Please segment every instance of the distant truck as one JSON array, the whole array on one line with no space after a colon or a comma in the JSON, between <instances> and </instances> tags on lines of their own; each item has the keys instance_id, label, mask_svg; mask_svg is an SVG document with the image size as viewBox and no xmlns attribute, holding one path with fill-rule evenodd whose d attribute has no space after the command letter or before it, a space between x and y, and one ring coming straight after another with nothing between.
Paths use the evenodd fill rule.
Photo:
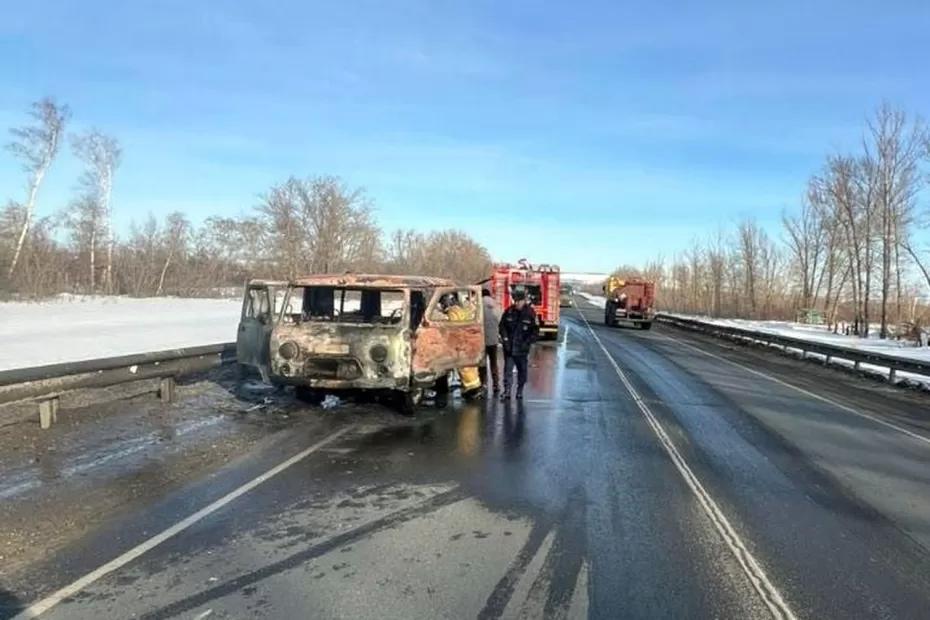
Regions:
<instances>
[{"instance_id":1,"label":"distant truck","mask_svg":"<svg viewBox=\"0 0 930 620\"><path fill-rule=\"evenodd\" d=\"M495 265L491 276L482 282L505 310L512 304L512 291L518 287L526 290L528 301L533 305L539 326L540 338L548 340L556 340L558 332L560 313L560 268L555 265L531 265L526 259L522 259L516 264L503 263Z\"/></svg>"},{"instance_id":2,"label":"distant truck","mask_svg":"<svg viewBox=\"0 0 930 620\"><path fill-rule=\"evenodd\" d=\"M650 329L655 315L654 307L655 301L655 283L641 278L622 279L611 275L604 284L603 289L606 298L605 309L605 325L610 326L615 326L623 324L632 324L633 328Z\"/></svg>"}]
</instances>

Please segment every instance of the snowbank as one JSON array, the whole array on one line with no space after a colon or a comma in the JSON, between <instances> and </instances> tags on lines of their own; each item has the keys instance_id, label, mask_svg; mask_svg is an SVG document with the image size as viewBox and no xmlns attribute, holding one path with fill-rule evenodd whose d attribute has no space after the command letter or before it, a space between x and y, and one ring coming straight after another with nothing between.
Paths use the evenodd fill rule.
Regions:
<instances>
[{"instance_id":1,"label":"snowbank","mask_svg":"<svg viewBox=\"0 0 930 620\"><path fill-rule=\"evenodd\" d=\"M577 294L585 298L588 303L596 307L604 309L606 305L606 297L594 295L582 292Z\"/></svg>"},{"instance_id":2,"label":"snowbank","mask_svg":"<svg viewBox=\"0 0 930 620\"><path fill-rule=\"evenodd\" d=\"M782 321L760 321L736 319L716 319L700 316L690 316L676 313L676 316L698 320L708 323L745 329L833 345L853 349L890 355L922 361L930 362L930 347L916 347L913 342L885 339L879 339L875 333L866 339L838 334L834 334L824 326L808 325Z\"/></svg>"},{"instance_id":3,"label":"snowbank","mask_svg":"<svg viewBox=\"0 0 930 620\"><path fill-rule=\"evenodd\" d=\"M242 299L127 298L123 297L72 296L68 295L41 302L0 302L0 370L129 354L182 347L235 341Z\"/></svg>"},{"instance_id":4,"label":"snowbank","mask_svg":"<svg viewBox=\"0 0 930 620\"><path fill-rule=\"evenodd\" d=\"M884 354L910 360L930 363L930 347L916 347L913 342L879 339L876 332L866 339L829 332L825 326L807 325L781 321L761 321L737 319L716 319L702 316L684 315L676 312L675 316L697 320L707 323L744 329L799 339L810 342L823 343L859 351ZM930 377L908 372L897 372L897 380L909 380L930 388ZM863 363L860 367L864 370L887 375L887 368ZM845 366L852 366L852 362L833 359L832 363ZM810 352L809 357L823 358Z\"/></svg>"}]
</instances>

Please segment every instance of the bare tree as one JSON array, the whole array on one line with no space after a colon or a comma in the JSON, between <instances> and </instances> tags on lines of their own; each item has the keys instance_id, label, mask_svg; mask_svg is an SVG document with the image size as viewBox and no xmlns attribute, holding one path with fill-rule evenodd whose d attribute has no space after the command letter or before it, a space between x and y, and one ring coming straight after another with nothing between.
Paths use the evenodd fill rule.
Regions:
<instances>
[{"instance_id":1,"label":"bare tree","mask_svg":"<svg viewBox=\"0 0 930 620\"><path fill-rule=\"evenodd\" d=\"M301 272L312 273L370 268L380 263L381 240L379 230L373 219L371 204L361 189L350 189L336 177L319 177L302 180L292 177L285 182L272 188L264 197L257 209L268 236L268 241L282 261L281 268L286 277L295 277Z\"/></svg>"},{"instance_id":2,"label":"bare tree","mask_svg":"<svg viewBox=\"0 0 930 620\"><path fill-rule=\"evenodd\" d=\"M822 213L808 198L803 201L800 213L794 216L782 214L783 225L788 237L788 246L796 266L801 286L801 308L808 309L816 306L819 293L819 282L823 272L824 253L828 250L824 243L827 233L827 229L822 220Z\"/></svg>"},{"instance_id":3,"label":"bare tree","mask_svg":"<svg viewBox=\"0 0 930 620\"><path fill-rule=\"evenodd\" d=\"M173 212L167 218L162 233L165 258L160 273L155 293L156 297L162 295L166 276L173 261L177 258L183 258L187 249L190 232L190 225L183 213Z\"/></svg>"},{"instance_id":4,"label":"bare tree","mask_svg":"<svg viewBox=\"0 0 930 620\"><path fill-rule=\"evenodd\" d=\"M410 230L403 230L392 233L386 252L387 257L385 270L391 273L404 273L445 277L464 283L477 282L487 277L491 269L491 258L487 250L464 232L455 230L438 231L426 234Z\"/></svg>"},{"instance_id":5,"label":"bare tree","mask_svg":"<svg viewBox=\"0 0 930 620\"><path fill-rule=\"evenodd\" d=\"M108 294L113 293L113 258L114 238L112 228L112 211L111 202L114 174L121 161L121 149L117 140L95 129L72 139L75 155L85 162L85 170L79 182L87 196L91 196L98 206L103 222L103 240L106 250L106 264L104 268L104 286Z\"/></svg>"},{"instance_id":6,"label":"bare tree","mask_svg":"<svg viewBox=\"0 0 930 620\"><path fill-rule=\"evenodd\" d=\"M885 103L879 107L869 122L864 150L871 183L880 226L881 264L880 338L886 338L888 333L888 304L893 276L897 278L900 268L897 252L901 239L907 237L907 229L912 221L915 199L921 184L919 162L924 153L926 138L925 128L919 121L911 123L905 113ZM900 293L900 282L896 287ZM900 314L900 298L898 304Z\"/></svg>"},{"instance_id":7,"label":"bare tree","mask_svg":"<svg viewBox=\"0 0 930 620\"><path fill-rule=\"evenodd\" d=\"M758 304L757 290L759 275L761 269L763 246L767 241L765 234L752 219L745 219L738 225L738 253L743 274L744 294L749 303L750 315L753 319L757 316Z\"/></svg>"},{"instance_id":8,"label":"bare tree","mask_svg":"<svg viewBox=\"0 0 930 620\"><path fill-rule=\"evenodd\" d=\"M7 273L8 278L12 277L20 258L34 216L38 191L52 162L59 151L60 139L66 123L70 116L70 109L65 105L58 105L49 97L33 104L31 114L37 124L10 130L14 138L8 146L13 155L22 161L23 170L28 174L26 202L23 206L22 222Z\"/></svg>"},{"instance_id":9,"label":"bare tree","mask_svg":"<svg viewBox=\"0 0 930 620\"><path fill-rule=\"evenodd\" d=\"M97 279L97 252L100 240L103 236L102 221L99 204L93 195L83 194L74 200L69 207L65 218L70 231L71 241L79 257L86 254L86 260L87 290L93 293L96 289Z\"/></svg>"}]
</instances>

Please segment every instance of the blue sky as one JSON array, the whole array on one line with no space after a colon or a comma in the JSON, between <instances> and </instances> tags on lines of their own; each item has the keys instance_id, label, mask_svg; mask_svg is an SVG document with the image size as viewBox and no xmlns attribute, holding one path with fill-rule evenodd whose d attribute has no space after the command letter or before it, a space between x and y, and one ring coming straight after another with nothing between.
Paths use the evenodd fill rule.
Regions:
<instances>
[{"instance_id":1,"label":"blue sky","mask_svg":"<svg viewBox=\"0 0 930 620\"><path fill-rule=\"evenodd\" d=\"M805 181L828 152L857 146L864 117L883 99L929 117L930 3L852 1L759 3L732 1L712 3L428 1L417 2L236 2L78 0L7 4L0 26L0 128L22 124L28 103L49 93L74 108L73 130L95 125L121 139L125 153L113 195L117 226L180 209L197 222L212 214L237 214L251 210L261 192L289 175L335 174L370 192L383 229L462 227L486 245L497 258L557 262L572 270L600 270L660 254L670 256L696 238L749 214L776 230L781 210L796 208ZM40 215L51 214L67 204L80 168L67 152L54 167L40 197ZM0 155L0 200L22 197L22 176L7 152Z\"/></svg>"}]
</instances>

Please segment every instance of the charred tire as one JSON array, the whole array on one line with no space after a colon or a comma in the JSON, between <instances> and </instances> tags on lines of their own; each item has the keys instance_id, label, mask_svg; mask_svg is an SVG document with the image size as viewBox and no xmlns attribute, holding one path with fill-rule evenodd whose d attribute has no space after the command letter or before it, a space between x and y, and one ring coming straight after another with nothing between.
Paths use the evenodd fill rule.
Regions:
<instances>
[{"instance_id":1,"label":"charred tire","mask_svg":"<svg viewBox=\"0 0 930 620\"><path fill-rule=\"evenodd\" d=\"M652 326L652 322L648 322L644 322L640 324L641 329L646 330L650 330Z\"/></svg>"},{"instance_id":2,"label":"charred tire","mask_svg":"<svg viewBox=\"0 0 930 620\"><path fill-rule=\"evenodd\" d=\"M237 380L241 382L249 378L251 374L251 369L248 365L237 363L236 372Z\"/></svg>"},{"instance_id":3,"label":"charred tire","mask_svg":"<svg viewBox=\"0 0 930 620\"><path fill-rule=\"evenodd\" d=\"M319 390L305 386L297 386L295 389L295 394L298 399L313 406L318 406L322 404L325 399L325 393Z\"/></svg>"},{"instance_id":4,"label":"charred tire","mask_svg":"<svg viewBox=\"0 0 930 620\"><path fill-rule=\"evenodd\" d=\"M435 397L435 405L439 408L445 408L448 404L450 391L449 380L449 376L446 375L436 380L434 385Z\"/></svg>"},{"instance_id":5,"label":"charred tire","mask_svg":"<svg viewBox=\"0 0 930 620\"><path fill-rule=\"evenodd\" d=\"M406 416L414 416L422 398L423 390L420 388L412 388L407 391L398 391L395 395L395 401L398 412Z\"/></svg>"}]
</instances>

